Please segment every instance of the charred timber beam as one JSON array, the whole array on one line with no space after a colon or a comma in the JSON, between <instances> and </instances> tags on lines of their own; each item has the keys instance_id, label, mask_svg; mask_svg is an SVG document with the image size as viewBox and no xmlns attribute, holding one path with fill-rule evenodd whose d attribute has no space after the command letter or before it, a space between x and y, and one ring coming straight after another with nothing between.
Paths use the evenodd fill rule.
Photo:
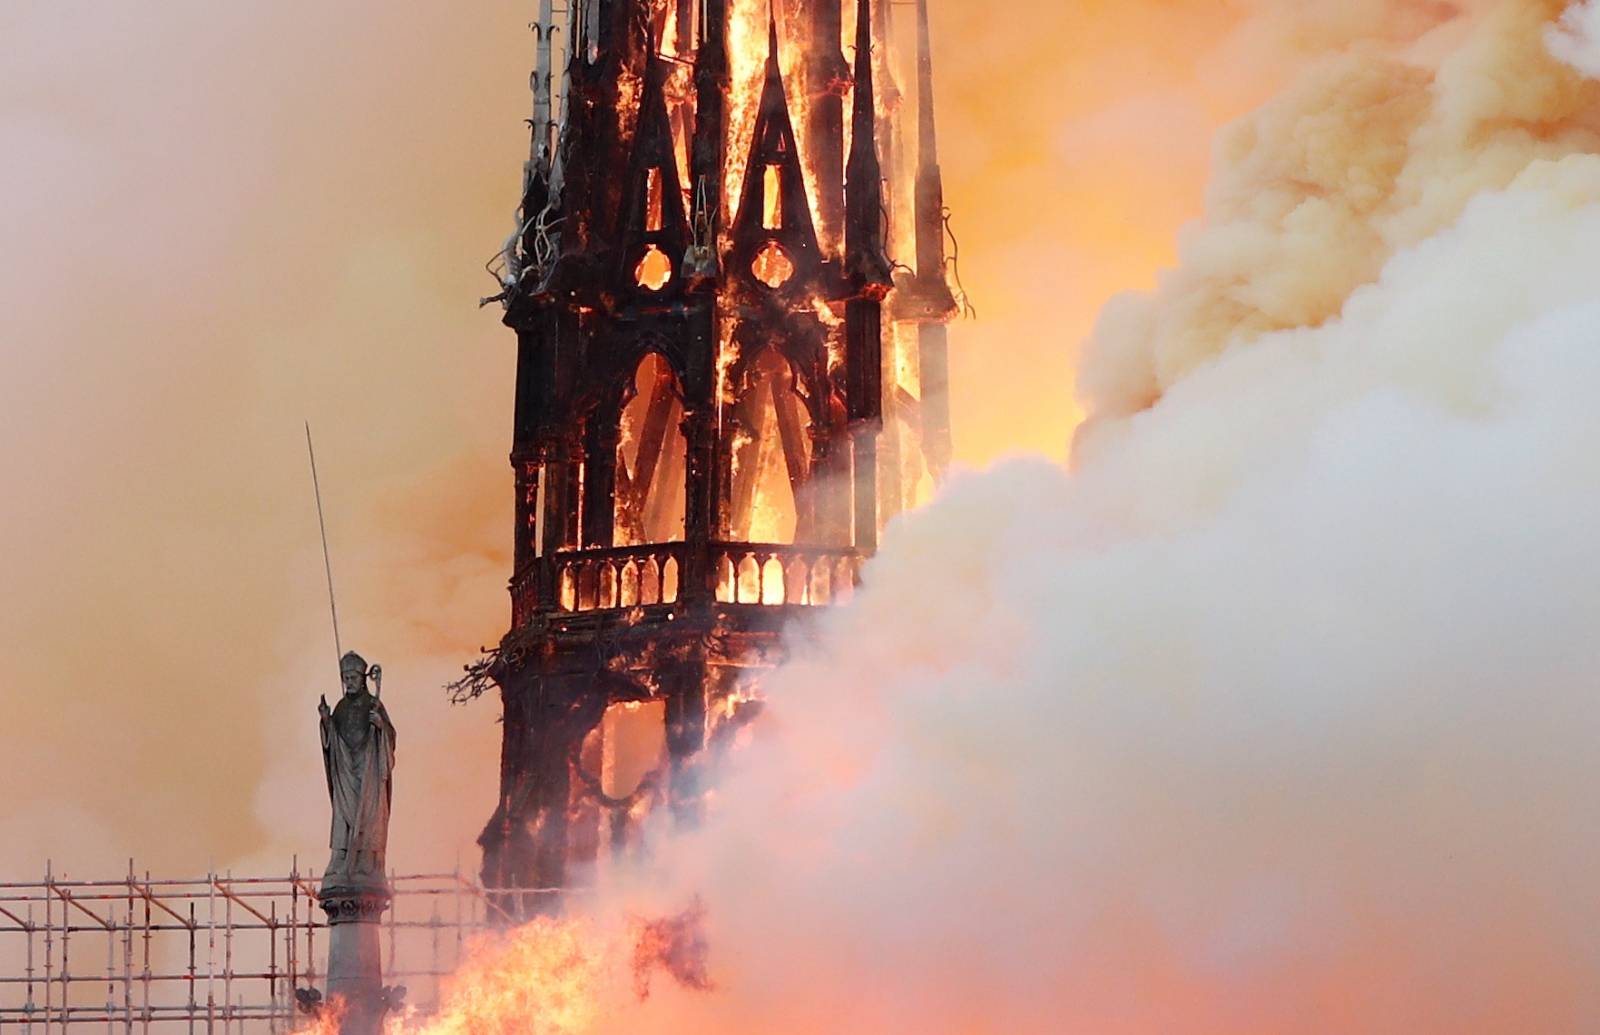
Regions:
<instances>
[{"instance_id":1,"label":"charred timber beam","mask_svg":"<svg viewBox=\"0 0 1600 1035\"><path fill-rule=\"evenodd\" d=\"M733 488L731 524L736 535L748 534L758 486L761 444L768 432L765 407L753 404L748 394L736 408L736 415L731 424L735 433ZM742 438L737 434L741 429L744 433Z\"/></svg>"},{"instance_id":2,"label":"charred timber beam","mask_svg":"<svg viewBox=\"0 0 1600 1035\"><path fill-rule=\"evenodd\" d=\"M685 538L690 547L680 577L681 594L686 603L694 603L711 599L714 589L709 564L701 547L712 539L718 530L716 517L720 486L716 427L711 408L705 407L686 414L683 427L686 443L686 495Z\"/></svg>"},{"instance_id":3,"label":"charred timber beam","mask_svg":"<svg viewBox=\"0 0 1600 1035\"><path fill-rule=\"evenodd\" d=\"M537 453L514 455L516 505L515 512L514 570L521 573L535 560L537 549L539 483L542 464Z\"/></svg>"},{"instance_id":4,"label":"charred timber beam","mask_svg":"<svg viewBox=\"0 0 1600 1035\"><path fill-rule=\"evenodd\" d=\"M814 539L821 544L847 546L852 540L852 522L850 480L851 452L844 428L830 421L824 425L811 427L812 447L811 479L808 485L815 522Z\"/></svg>"},{"instance_id":5,"label":"charred timber beam","mask_svg":"<svg viewBox=\"0 0 1600 1035\"><path fill-rule=\"evenodd\" d=\"M669 421L674 403L673 377L669 369L662 369L652 387L646 417L640 437L638 455L630 482L629 511L641 515L654 485L657 469L664 452Z\"/></svg>"},{"instance_id":6,"label":"charred timber beam","mask_svg":"<svg viewBox=\"0 0 1600 1035\"><path fill-rule=\"evenodd\" d=\"M651 493L648 497L643 516L645 530L669 527L673 519L671 508L677 501L676 492L666 488L675 485L682 485L686 474L684 454L676 450L663 450L663 461L658 467L655 481L663 487L663 491Z\"/></svg>"},{"instance_id":7,"label":"charred timber beam","mask_svg":"<svg viewBox=\"0 0 1600 1035\"><path fill-rule=\"evenodd\" d=\"M620 428L617 420L598 417L589 421L586 435L583 486L583 544L590 549L613 546L615 534L616 484Z\"/></svg>"},{"instance_id":8,"label":"charred timber beam","mask_svg":"<svg viewBox=\"0 0 1600 1035\"><path fill-rule=\"evenodd\" d=\"M875 553L878 545L879 516L878 499L878 438L882 429L882 311L880 302L867 298L856 298L846 303L846 328L849 378L847 398L853 449L854 546L864 555Z\"/></svg>"}]
</instances>

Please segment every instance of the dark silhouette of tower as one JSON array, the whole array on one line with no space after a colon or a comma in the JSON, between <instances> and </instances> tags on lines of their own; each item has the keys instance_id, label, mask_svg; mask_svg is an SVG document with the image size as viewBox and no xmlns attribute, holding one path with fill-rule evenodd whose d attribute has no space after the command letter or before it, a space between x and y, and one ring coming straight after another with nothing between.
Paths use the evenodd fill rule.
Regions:
<instances>
[{"instance_id":1,"label":"dark silhouette of tower","mask_svg":"<svg viewBox=\"0 0 1600 1035\"><path fill-rule=\"evenodd\" d=\"M883 525L944 472L950 453L946 326L958 308L946 278L944 207L935 144L926 0L913 26L897 27L884 0L572 0L564 14L545 0L538 28L533 145L516 232L497 263L506 321L518 338L513 466L517 491L512 627L487 668L504 701L500 802L481 839L487 885L532 890L506 899L518 912L555 909L555 894L631 843L640 817L660 806L691 822L702 805L704 761L757 710L760 675L782 660L782 630L811 611L847 599ZM901 51L916 59L915 120L895 85Z\"/></svg>"}]
</instances>

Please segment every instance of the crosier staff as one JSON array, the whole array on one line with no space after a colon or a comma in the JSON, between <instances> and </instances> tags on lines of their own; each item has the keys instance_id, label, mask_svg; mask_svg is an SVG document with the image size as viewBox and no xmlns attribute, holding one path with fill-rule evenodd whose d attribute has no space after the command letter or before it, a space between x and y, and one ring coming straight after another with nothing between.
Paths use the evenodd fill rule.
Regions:
<instances>
[{"instance_id":1,"label":"crosier staff","mask_svg":"<svg viewBox=\"0 0 1600 1035\"><path fill-rule=\"evenodd\" d=\"M330 551L311 427L307 419L305 423L307 443L321 538L336 653L336 669L342 666L343 653L337 611ZM381 700L382 667L374 663L366 674L374 682L375 698ZM321 708L326 713L328 708L323 694Z\"/></svg>"},{"instance_id":2,"label":"crosier staff","mask_svg":"<svg viewBox=\"0 0 1600 1035\"><path fill-rule=\"evenodd\" d=\"M308 419L305 426L309 457L324 557L330 607L336 651L336 670L342 662L343 655L338 620L330 553L312 434Z\"/></svg>"}]
</instances>

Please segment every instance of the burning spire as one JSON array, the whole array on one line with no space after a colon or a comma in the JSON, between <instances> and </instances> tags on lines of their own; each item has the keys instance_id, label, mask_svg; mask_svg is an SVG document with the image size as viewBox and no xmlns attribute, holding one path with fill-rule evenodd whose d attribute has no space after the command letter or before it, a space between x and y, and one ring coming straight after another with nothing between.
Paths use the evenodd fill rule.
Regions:
<instances>
[{"instance_id":1,"label":"burning spire","mask_svg":"<svg viewBox=\"0 0 1600 1035\"><path fill-rule=\"evenodd\" d=\"M897 217L886 210L880 145L902 117L882 102L893 87L882 6L856 0L854 75L843 54L844 0L811 0L785 25L768 0L699 0L696 19L687 4L616 0L571 6L563 25L570 41L558 135L531 160L545 195L524 200L545 215L537 230L552 261L534 266L505 292L506 323L518 333L517 409L513 440L517 508L512 627L489 670L506 702L501 806L484 832L485 874L499 887L560 888L573 864L593 864L625 846L655 803L686 817L698 812L700 758L750 715L764 666L781 653L787 618L849 598L860 563L876 551L880 525L902 502L880 506L880 482L901 486L938 460L907 443L880 452L888 393L928 392L912 378L885 383L886 306L942 278L942 256L898 292L887 252ZM606 716L621 706L666 724L659 756L633 760L646 775L633 795L594 792L606 782L591 766L630 750ZM922 163L933 174L933 227L942 232L936 161ZM536 85L536 123L551 101ZM844 94L852 91L847 156Z\"/></svg>"}]
</instances>

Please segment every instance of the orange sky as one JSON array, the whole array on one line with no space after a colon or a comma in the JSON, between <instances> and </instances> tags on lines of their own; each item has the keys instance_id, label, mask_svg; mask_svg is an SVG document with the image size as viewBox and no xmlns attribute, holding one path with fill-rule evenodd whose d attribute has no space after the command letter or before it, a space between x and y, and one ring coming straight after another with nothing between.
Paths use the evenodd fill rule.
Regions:
<instances>
[{"instance_id":1,"label":"orange sky","mask_svg":"<svg viewBox=\"0 0 1600 1035\"><path fill-rule=\"evenodd\" d=\"M175 0L151 9L60 0L0 9L0 241L0 478L9 487L0 534L8 565L0 637L1 872L33 874L50 854L80 869L117 867L128 854L168 870L318 849L321 782L310 745L310 715L333 661L300 421L317 428L347 643L385 664L403 747L396 837L422 836L420 775L433 799L460 803L444 838L453 852L490 809L497 737L493 703L450 711L436 687L503 629L509 550L508 434L513 339L475 300L495 288L481 267L509 229L524 149L529 3L489 0L466 15L447 5ZM955 329L954 398L958 459L979 465L1011 449L1063 455L1076 416L1070 388L1074 354L1101 304L1117 290L1146 287L1174 254L1177 229L1198 214L1211 132L1268 91L1292 58L1242 69L1230 44L1239 19L1262 4L1192 0L992 5L933 0L947 193L962 246L960 274L982 317Z\"/></svg>"}]
</instances>

